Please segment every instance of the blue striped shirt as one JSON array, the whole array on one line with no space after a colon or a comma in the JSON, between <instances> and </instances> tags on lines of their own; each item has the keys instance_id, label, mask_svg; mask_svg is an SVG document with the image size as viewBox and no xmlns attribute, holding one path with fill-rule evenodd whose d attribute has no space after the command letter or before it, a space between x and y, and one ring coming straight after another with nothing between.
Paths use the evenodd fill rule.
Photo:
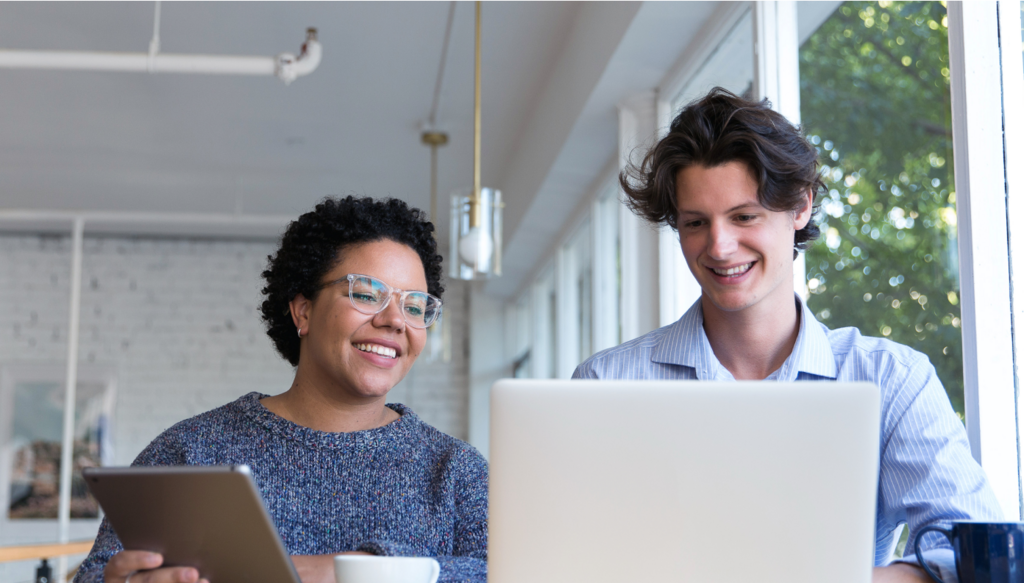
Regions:
<instances>
[{"instance_id":1,"label":"blue striped shirt","mask_svg":"<svg viewBox=\"0 0 1024 583\"><path fill-rule=\"evenodd\" d=\"M901 344L884 339L862 336L855 327L830 330L817 321L798 296L797 305L802 314L797 340L788 359L765 380L790 381L814 380L869 381L881 390L880 465L876 519L876 565L886 565L891 559L894 529L905 523L909 525L908 561L913 559L912 543L918 529L926 525L941 524L948 528L951 520L1006 520L982 469L972 457L964 427L952 409L947 396L927 356ZM732 374L716 359L703 327L702 307L700 299L676 322L616 347L595 354L576 369L572 378L589 379L699 380L713 381L734 380ZM939 567L946 581L956 580L951 547L940 534L928 533L922 540L922 551L929 563Z\"/></svg>"}]
</instances>

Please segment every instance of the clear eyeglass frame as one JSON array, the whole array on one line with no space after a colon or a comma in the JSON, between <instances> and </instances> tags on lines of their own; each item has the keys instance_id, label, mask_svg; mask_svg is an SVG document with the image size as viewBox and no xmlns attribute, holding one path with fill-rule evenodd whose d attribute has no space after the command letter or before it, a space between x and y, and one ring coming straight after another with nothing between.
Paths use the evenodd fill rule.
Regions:
<instances>
[{"instance_id":1,"label":"clear eyeglass frame","mask_svg":"<svg viewBox=\"0 0 1024 583\"><path fill-rule=\"evenodd\" d=\"M345 277L322 284L319 289L341 283L347 283L350 302L355 309L361 313L374 316L386 309L395 294L399 294L399 307L405 321L411 327L422 329L429 328L440 316L442 309L442 301L433 295L420 291L410 291L394 288L378 278L361 274L349 274Z\"/></svg>"}]
</instances>

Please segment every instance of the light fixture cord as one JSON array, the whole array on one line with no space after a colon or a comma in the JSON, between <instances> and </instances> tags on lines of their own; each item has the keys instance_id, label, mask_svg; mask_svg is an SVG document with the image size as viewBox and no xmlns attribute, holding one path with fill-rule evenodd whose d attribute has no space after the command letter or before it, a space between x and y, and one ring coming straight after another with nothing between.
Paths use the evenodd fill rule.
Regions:
<instances>
[{"instance_id":1,"label":"light fixture cord","mask_svg":"<svg viewBox=\"0 0 1024 583\"><path fill-rule=\"evenodd\" d=\"M154 60L160 50L160 26L161 4L160 0L156 0L154 10L154 17L153 34L149 45L149 49L147 61L148 72L152 73L154 68Z\"/></svg>"},{"instance_id":2,"label":"light fixture cord","mask_svg":"<svg viewBox=\"0 0 1024 583\"><path fill-rule=\"evenodd\" d=\"M446 66L456 5L454 0L450 3L439 68L435 86L432 105L428 123L431 130L436 128L438 113Z\"/></svg>"},{"instance_id":3,"label":"light fixture cord","mask_svg":"<svg viewBox=\"0 0 1024 583\"><path fill-rule=\"evenodd\" d=\"M436 229L438 220L437 215L437 144L430 144L431 156L431 186L430 219L434 224Z\"/></svg>"}]
</instances>

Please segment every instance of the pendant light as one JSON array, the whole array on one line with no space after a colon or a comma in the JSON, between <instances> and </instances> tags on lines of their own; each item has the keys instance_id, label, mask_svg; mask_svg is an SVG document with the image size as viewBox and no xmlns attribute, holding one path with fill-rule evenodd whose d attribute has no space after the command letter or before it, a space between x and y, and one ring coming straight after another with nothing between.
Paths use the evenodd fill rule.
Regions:
<instances>
[{"instance_id":1,"label":"pendant light","mask_svg":"<svg viewBox=\"0 0 1024 583\"><path fill-rule=\"evenodd\" d=\"M480 186L481 118L481 1L475 3L476 24L475 29L474 135L474 159L472 188L454 192L451 199L450 248L449 261L451 277L466 280L485 279L501 275L501 247L502 237L501 226L502 214L501 191Z\"/></svg>"}]
</instances>

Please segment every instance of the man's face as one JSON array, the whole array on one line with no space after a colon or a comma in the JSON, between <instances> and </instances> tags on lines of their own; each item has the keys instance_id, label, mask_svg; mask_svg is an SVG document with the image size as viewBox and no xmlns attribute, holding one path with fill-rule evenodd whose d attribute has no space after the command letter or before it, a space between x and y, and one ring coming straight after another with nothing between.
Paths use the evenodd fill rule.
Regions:
<instances>
[{"instance_id":1,"label":"man's face","mask_svg":"<svg viewBox=\"0 0 1024 583\"><path fill-rule=\"evenodd\" d=\"M680 171L677 177L676 199L678 212L677 222L682 250L691 271L702 287L705 311L713 308L727 313L751 310L767 314L793 305L793 248L795 231L805 227L811 216L811 200L808 192L806 208L790 212L771 211L761 205L757 197L758 184L746 163L734 161L712 168L693 166Z\"/></svg>"}]
</instances>

